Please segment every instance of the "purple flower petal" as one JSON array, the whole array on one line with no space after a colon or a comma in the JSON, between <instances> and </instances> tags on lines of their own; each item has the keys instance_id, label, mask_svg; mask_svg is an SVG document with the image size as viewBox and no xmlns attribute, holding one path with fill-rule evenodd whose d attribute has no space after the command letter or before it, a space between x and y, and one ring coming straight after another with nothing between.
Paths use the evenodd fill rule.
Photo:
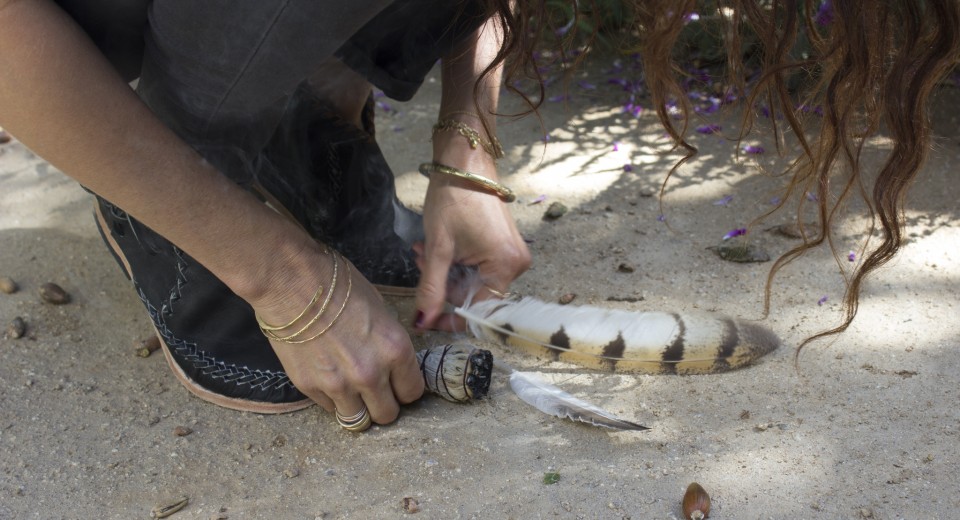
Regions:
<instances>
[{"instance_id":1,"label":"purple flower petal","mask_svg":"<svg viewBox=\"0 0 960 520\"><path fill-rule=\"evenodd\" d=\"M665 222L666 220L666 219L665 215L661 214L659 216L658 214L657 221L660 222Z\"/></svg>"},{"instance_id":2,"label":"purple flower petal","mask_svg":"<svg viewBox=\"0 0 960 520\"><path fill-rule=\"evenodd\" d=\"M828 297L827 295L823 295L817 302L818 306L821 306L828 301Z\"/></svg>"},{"instance_id":3,"label":"purple flower petal","mask_svg":"<svg viewBox=\"0 0 960 520\"><path fill-rule=\"evenodd\" d=\"M851 251L851 252L848 253L847 258L849 262L855 262L856 260L856 253Z\"/></svg>"},{"instance_id":4,"label":"purple flower petal","mask_svg":"<svg viewBox=\"0 0 960 520\"><path fill-rule=\"evenodd\" d=\"M728 240L735 237L745 235L748 231L744 228L738 228L728 232L724 235L723 240Z\"/></svg>"},{"instance_id":5,"label":"purple flower petal","mask_svg":"<svg viewBox=\"0 0 960 520\"><path fill-rule=\"evenodd\" d=\"M806 199L812 202L816 202L818 200L817 195L808 191L808 192L805 193Z\"/></svg>"},{"instance_id":6,"label":"purple flower petal","mask_svg":"<svg viewBox=\"0 0 960 520\"><path fill-rule=\"evenodd\" d=\"M553 96L547 99L548 102L557 102L566 101L570 99L569 95L563 94L565 95L559 95Z\"/></svg>"},{"instance_id":7,"label":"purple flower petal","mask_svg":"<svg viewBox=\"0 0 960 520\"><path fill-rule=\"evenodd\" d=\"M687 14L684 16L684 23L688 23L701 20L700 19L700 15L696 12L692 12Z\"/></svg>"},{"instance_id":8,"label":"purple flower petal","mask_svg":"<svg viewBox=\"0 0 960 520\"><path fill-rule=\"evenodd\" d=\"M619 151L619 143L618 141L614 141L613 144L613 151Z\"/></svg>"},{"instance_id":9,"label":"purple flower petal","mask_svg":"<svg viewBox=\"0 0 960 520\"><path fill-rule=\"evenodd\" d=\"M625 164L623 167L623 171L626 172L631 172L633 171L633 167L632 164Z\"/></svg>"},{"instance_id":10,"label":"purple flower petal","mask_svg":"<svg viewBox=\"0 0 960 520\"><path fill-rule=\"evenodd\" d=\"M779 197L772 197L770 200L770 204L773 205L778 205L780 204L782 199Z\"/></svg>"},{"instance_id":11,"label":"purple flower petal","mask_svg":"<svg viewBox=\"0 0 960 520\"><path fill-rule=\"evenodd\" d=\"M833 20L833 11L831 3L831 0L824 0L821 4L814 18L815 23L821 27L829 25Z\"/></svg>"},{"instance_id":12,"label":"purple flower petal","mask_svg":"<svg viewBox=\"0 0 960 520\"><path fill-rule=\"evenodd\" d=\"M706 125L698 126L696 129L697 132L703 134L713 134L718 132L723 128L719 125L715 124L710 124Z\"/></svg>"},{"instance_id":13,"label":"purple flower petal","mask_svg":"<svg viewBox=\"0 0 960 520\"><path fill-rule=\"evenodd\" d=\"M542 194L528 204L533 205L541 203L545 201L547 197L545 194Z\"/></svg>"},{"instance_id":14,"label":"purple flower petal","mask_svg":"<svg viewBox=\"0 0 960 520\"><path fill-rule=\"evenodd\" d=\"M733 197L733 195L728 195L724 197L723 198L713 202L713 205L722 206L726 206L732 201Z\"/></svg>"},{"instance_id":15,"label":"purple flower petal","mask_svg":"<svg viewBox=\"0 0 960 520\"><path fill-rule=\"evenodd\" d=\"M595 90L597 87L593 84L586 81L579 81L578 84L580 87L586 90Z\"/></svg>"},{"instance_id":16,"label":"purple flower petal","mask_svg":"<svg viewBox=\"0 0 960 520\"><path fill-rule=\"evenodd\" d=\"M629 83L626 79L620 78L611 78L606 81L608 82L606 83L619 85L625 89L627 89L629 85Z\"/></svg>"},{"instance_id":17,"label":"purple flower petal","mask_svg":"<svg viewBox=\"0 0 960 520\"><path fill-rule=\"evenodd\" d=\"M756 154L754 155L762 154L765 152L764 148L760 146L748 145L743 146L743 152L750 154Z\"/></svg>"}]
</instances>

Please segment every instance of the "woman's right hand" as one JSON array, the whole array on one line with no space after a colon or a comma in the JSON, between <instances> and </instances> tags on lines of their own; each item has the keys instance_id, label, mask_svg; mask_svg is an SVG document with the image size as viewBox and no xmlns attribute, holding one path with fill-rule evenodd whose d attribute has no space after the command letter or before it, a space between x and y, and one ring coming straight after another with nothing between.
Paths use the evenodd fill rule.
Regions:
<instances>
[{"instance_id":1,"label":"woman's right hand","mask_svg":"<svg viewBox=\"0 0 960 520\"><path fill-rule=\"evenodd\" d=\"M272 338L271 343L287 374L299 390L330 412L337 410L344 416L355 415L365 404L374 423L387 424L397 419L400 406L416 400L423 394L423 380L409 335L396 319L386 309L378 292L344 257L337 255L337 279L331 299L319 319L293 340L306 342L296 345ZM277 326L288 323L306 309L305 315L290 327L274 333L281 337L288 336L305 327L321 308L333 281L335 256L312 247L306 256L313 259L304 265L305 271L276 281L263 296L251 302L262 322ZM310 303L320 285L325 289L314 304ZM329 326L329 330L313 339L309 339Z\"/></svg>"}]
</instances>

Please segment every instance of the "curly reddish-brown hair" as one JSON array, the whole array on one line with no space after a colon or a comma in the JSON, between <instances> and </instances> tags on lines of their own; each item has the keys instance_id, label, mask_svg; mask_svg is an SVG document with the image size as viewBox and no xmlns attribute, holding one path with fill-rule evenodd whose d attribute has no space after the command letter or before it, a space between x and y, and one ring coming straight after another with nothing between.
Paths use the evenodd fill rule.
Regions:
<instances>
[{"instance_id":1,"label":"curly reddish-brown hair","mask_svg":"<svg viewBox=\"0 0 960 520\"><path fill-rule=\"evenodd\" d=\"M728 82L739 92L745 92L741 139L750 131L756 105L767 105L778 144L782 134L776 123L781 116L803 150L787 170L788 186L778 210L792 197L799 199L798 223L806 192L815 195L817 222L799 245L782 255L770 268L765 291L765 311L769 312L771 287L775 276L785 265L826 242L836 255L831 230L840 208L852 195L864 199L875 231L879 223L879 238L849 278L844 299L844 319L840 325L810 337L803 343L847 329L857 313L861 288L866 277L892 259L903 245L905 194L924 163L931 145L929 107L930 95L960 58L960 0L706 0L624 0L631 15L623 32L633 37L627 44L640 52L652 103L664 128L684 154L670 173L696 154L696 148L687 141L687 117L677 122L667 114L667 100L675 100L684 114L690 113L675 49L687 20L685 15L706 7L723 13ZM532 58L541 31L552 28L534 21L550 20L545 0L485 0L507 37L496 62L505 61L505 77L540 77ZM882 128L893 144L879 172L862 171L861 158L865 140ZM813 79L801 95L823 107L823 118L803 120L791 82L797 75ZM744 35L748 33L760 71L749 86L744 85ZM800 59L794 51L800 37L810 44L809 58ZM597 12L580 0L578 12Z\"/></svg>"}]
</instances>

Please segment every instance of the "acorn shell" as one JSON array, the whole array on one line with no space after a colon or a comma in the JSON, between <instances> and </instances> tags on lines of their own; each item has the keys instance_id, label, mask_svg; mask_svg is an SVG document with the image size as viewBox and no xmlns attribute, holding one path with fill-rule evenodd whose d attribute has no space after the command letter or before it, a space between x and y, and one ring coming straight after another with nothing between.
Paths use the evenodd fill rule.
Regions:
<instances>
[{"instance_id":1,"label":"acorn shell","mask_svg":"<svg viewBox=\"0 0 960 520\"><path fill-rule=\"evenodd\" d=\"M682 509L685 520L703 520L709 516L711 504L711 499L705 490L698 483L694 482L689 485L684 495L682 502Z\"/></svg>"}]
</instances>

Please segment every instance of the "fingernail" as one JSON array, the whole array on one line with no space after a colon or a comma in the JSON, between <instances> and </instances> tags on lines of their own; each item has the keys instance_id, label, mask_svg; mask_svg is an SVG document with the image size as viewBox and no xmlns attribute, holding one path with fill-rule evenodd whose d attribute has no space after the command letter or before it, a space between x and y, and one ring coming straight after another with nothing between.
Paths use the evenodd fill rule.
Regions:
<instances>
[{"instance_id":1,"label":"fingernail","mask_svg":"<svg viewBox=\"0 0 960 520\"><path fill-rule=\"evenodd\" d=\"M415 317L413 324L414 327L418 329L423 328L424 314L423 312L418 310Z\"/></svg>"}]
</instances>

